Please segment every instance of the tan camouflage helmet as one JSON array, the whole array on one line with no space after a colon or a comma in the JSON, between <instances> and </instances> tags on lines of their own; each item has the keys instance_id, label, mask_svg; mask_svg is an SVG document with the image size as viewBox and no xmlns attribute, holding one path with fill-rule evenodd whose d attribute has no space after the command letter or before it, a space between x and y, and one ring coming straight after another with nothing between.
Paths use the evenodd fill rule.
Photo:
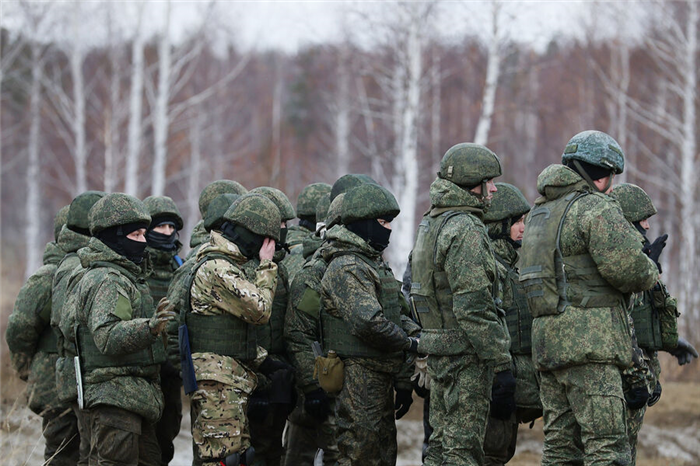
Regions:
<instances>
[{"instance_id":1,"label":"tan camouflage helmet","mask_svg":"<svg viewBox=\"0 0 700 466\"><path fill-rule=\"evenodd\" d=\"M384 218L395 218L400 212L400 208L394 196L386 189L376 184L363 184L350 190L346 193L343 202L341 221L346 225L360 220Z\"/></svg>"},{"instance_id":2,"label":"tan camouflage helmet","mask_svg":"<svg viewBox=\"0 0 700 466\"><path fill-rule=\"evenodd\" d=\"M151 222L151 218L146 207L142 201L133 196L122 193L113 193L105 196L98 200L89 212L89 222L90 232L94 237L100 232L110 227L130 224L135 223L143 225L143 228L147 228Z\"/></svg>"},{"instance_id":3,"label":"tan camouflage helmet","mask_svg":"<svg viewBox=\"0 0 700 466\"><path fill-rule=\"evenodd\" d=\"M54 240L58 242L58 237L63 226L66 225L69 211L70 205L67 205L58 210L54 218Z\"/></svg>"},{"instance_id":4,"label":"tan camouflage helmet","mask_svg":"<svg viewBox=\"0 0 700 466\"><path fill-rule=\"evenodd\" d=\"M248 191L245 187L236 181L228 180L217 180L206 186L201 192L199 199L199 209L203 219L205 217L208 205L213 199L219 195L228 193L241 195L247 193Z\"/></svg>"},{"instance_id":5,"label":"tan camouflage helmet","mask_svg":"<svg viewBox=\"0 0 700 466\"><path fill-rule=\"evenodd\" d=\"M317 203L315 212L315 216L316 222L325 222L326 218L328 215L328 210L330 206L330 197L329 193L320 197Z\"/></svg>"},{"instance_id":6,"label":"tan camouflage helmet","mask_svg":"<svg viewBox=\"0 0 700 466\"><path fill-rule=\"evenodd\" d=\"M224 220L234 224L239 225L256 234L279 241L280 237L280 225L282 221L280 213L275 203L265 196L259 193L249 193L243 195L232 203L224 215Z\"/></svg>"},{"instance_id":7,"label":"tan camouflage helmet","mask_svg":"<svg viewBox=\"0 0 700 466\"><path fill-rule=\"evenodd\" d=\"M221 224L225 221L224 216L226 212L233 202L240 197L240 195L231 193L223 194L216 197L210 202L205 216L203 221L203 225L206 231L216 230L220 228Z\"/></svg>"},{"instance_id":8,"label":"tan camouflage helmet","mask_svg":"<svg viewBox=\"0 0 700 466\"><path fill-rule=\"evenodd\" d=\"M181 230L183 227L183 220L179 210L172 198L165 196L149 196L143 201L152 219L152 227L157 226L160 222L170 220L174 222L176 230Z\"/></svg>"},{"instance_id":9,"label":"tan camouflage helmet","mask_svg":"<svg viewBox=\"0 0 700 466\"><path fill-rule=\"evenodd\" d=\"M487 181L502 175L502 170L500 160L496 154L485 146L473 143L461 143L453 146L445 153L441 161L438 176L443 179L447 180L461 187L471 189Z\"/></svg>"},{"instance_id":10,"label":"tan camouflage helmet","mask_svg":"<svg viewBox=\"0 0 700 466\"><path fill-rule=\"evenodd\" d=\"M657 213L657 210L653 204L652 200L644 190L638 186L630 183L624 183L614 187L610 194L610 196L617 200L621 207L624 217L631 223L639 222L649 218Z\"/></svg>"},{"instance_id":11,"label":"tan camouflage helmet","mask_svg":"<svg viewBox=\"0 0 700 466\"><path fill-rule=\"evenodd\" d=\"M297 217L294 208L286 195L281 190L270 187L257 187L250 191L253 193L258 193L263 195L275 203L280 212L283 223Z\"/></svg>"},{"instance_id":12,"label":"tan camouflage helmet","mask_svg":"<svg viewBox=\"0 0 700 466\"><path fill-rule=\"evenodd\" d=\"M66 225L72 230L87 235L89 230L89 221L88 217L91 209L98 201L106 195L106 193L99 191L87 191L80 194L74 198L70 205Z\"/></svg>"},{"instance_id":13,"label":"tan camouflage helmet","mask_svg":"<svg viewBox=\"0 0 700 466\"><path fill-rule=\"evenodd\" d=\"M346 193L340 193L330 204L325 220L327 230L336 225L341 224L343 203Z\"/></svg>"},{"instance_id":14,"label":"tan camouflage helmet","mask_svg":"<svg viewBox=\"0 0 700 466\"><path fill-rule=\"evenodd\" d=\"M515 218L519 218L530 211L531 207L527 200L521 191L513 185L506 183L500 182L495 184L497 188L497 192L493 193L493 197L491 201L490 207L485 213L483 217L484 223L497 222L508 219Z\"/></svg>"},{"instance_id":15,"label":"tan camouflage helmet","mask_svg":"<svg viewBox=\"0 0 700 466\"><path fill-rule=\"evenodd\" d=\"M316 209L319 199L330 194L331 186L326 183L314 183L307 186L302 190L297 199L296 211L298 218L306 218L312 221L316 218Z\"/></svg>"},{"instance_id":16,"label":"tan camouflage helmet","mask_svg":"<svg viewBox=\"0 0 700 466\"><path fill-rule=\"evenodd\" d=\"M332 186L330 194L330 201L332 202L339 194L344 193L357 186L368 183L377 184L376 181L367 175L363 174L346 174L339 178Z\"/></svg>"}]
</instances>

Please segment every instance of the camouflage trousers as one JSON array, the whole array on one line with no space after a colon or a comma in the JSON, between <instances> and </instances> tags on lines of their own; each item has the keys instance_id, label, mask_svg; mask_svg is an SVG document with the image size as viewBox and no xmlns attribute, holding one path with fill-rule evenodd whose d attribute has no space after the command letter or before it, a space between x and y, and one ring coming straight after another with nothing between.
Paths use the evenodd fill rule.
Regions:
<instances>
[{"instance_id":1,"label":"camouflage trousers","mask_svg":"<svg viewBox=\"0 0 700 466\"><path fill-rule=\"evenodd\" d=\"M250 447L250 436L248 428L246 414L248 399L248 394L240 388L230 385L210 380L200 380L198 384L198 389L191 394L191 425L193 441L195 448L195 463L200 464L213 463L231 454L243 451Z\"/></svg>"},{"instance_id":2,"label":"camouflage trousers","mask_svg":"<svg viewBox=\"0 0 700 466\"><path fill-rule=\"evenodd\" d=\"M181 392L182 382L178 374L161 369L161 387L164 398L164 407L162 416L156 425L156 435L161 451L161 466L167 466L174 456L174 448L173 441L179 433L182 419L182 405Z\"/></svg>"},{"instance_id":3,"label":"camouflage trousers","mask_svg":"<svg viewBox=\"0 0 700 466\"><path fill-rule=\"evenodd\" d=\"M80 438L78 430L77 420L71 408L51 410L42 414L42 429L45 443L44 460L51 460L49 464L56 466L65 466L77 464L79 456Z\"/></svg>"},{"instance_id":4,"label":"camouflage trousers","mask_svg":"<svg viewBox=\"0 0 700 466\"><path fill-rule=\"evenodd\" d=\"M289 405L283 405L270 403L267 414L264 419L249 419L251 444L255 449L255 457L253 466L279 466L282 462L285 451L282 444L282 439L289 409Z\"/></svg>"},{"instance_id":5,"label":"camouflage trousers","mask_svg":"<svg viewBox=\"0 0 700 466\"><path fill-rule=\"evenodd\" d=\"M87 411L90 425L90 443L89 466L114 466L118 465L127 466L158 466L160 462L160 452L155 434L155 425L146 421L138 414L116 407L104 405L99 405Z\"/></svg>"},{"instance_id":6,"label":"camouflage trousers","mask_svg":"<svg viewBox=\"0 0 700 466\"><path fill-rule=\"evenodd\" d=\"M482 466L485 461L483 446L488 417L492 383L494 375L492 366L481 361L474 355L444 356L432 356L428 357L428 372L431 378L430 405L430 424L434 429L430 438L428 452L423 466L463 466Z\"/></svg>"},{"instance_id":7,"label":"camouflage trousers","mask_svg":"<svg viewBox=\"0 0 700 466\"><path fill-rule=\"evenodd\" d=\"M632 462L631 463L632 465L636 464L637 445L638 435L643 423L643 420L647 407L645 406L636 410L627 409L627 421L628 437Z\"/></svg>"},{"instance_id":8,"label":"camouflage trousers","mask_svg":"<svg viewBox=\"0 0 700 466\"><path fill-rule=\"evenodd\" d=\"M335 397L329 397L331 414L322 422L305 412L303 406L303 397L300 397L299 403L288 419L285 441L286 450L284 466L313 466L315 455L319 449L324 450L323 461L324 466L334 466L339 455L336 439Z\"/></svg>"},{"instance_id":9,"label":"camouflage trousers","mask_svg":"<svg viewBox=\"0 0 700 466\"><path fill-rule=\"evenodd\" d=\"M492 466L501 466L506 464L515 454L518 430L518 423L514 412L509 420L505 420L497 419L489 416L487 424L484 443L485 465Z\"/></svg>"},{"instance_id":10,"label":"camouflage trousers","mask_svg":"<svg viewBox=\"0 0 700 466\"><path fill-rule=\"evenodd\" d=\"M583 465L590 466L613 465L627 466L631 464L630 450L628 441L626 423L626 406L623 395L620 369L613 365L597 364L586 364L569 368L541 373L541 397L544 410L544 428L545 438L542 465Z\"/></svg>"},{"instance_id":11,"label":"camouflage trousers","mask_svg":"<svg viewBox=\"0 0 700 466\"><path fill-rule=\"evenodd\" d=\"M339 455L338 466L395 466L397 457L397 435L394 414L394 390L392 374L373 370L348 358L345 362L343 387L336 400L337 405L336 410L337 436Z\"/></svg>"},{"instance_id":12,"label":"camouflage trousers","mask_svg":"<svg viewBox=\"0 0 700 466\"><path fill-rule=\"evenodd\" d=\"M78 402L72 402L72 410L77 420L77 428L80 436L79 453L79 459L77 464L80 466L86 466L89 464L90 446L90 419L89 410L81 410L78 406Z\"/></svg>"}]
</instances>

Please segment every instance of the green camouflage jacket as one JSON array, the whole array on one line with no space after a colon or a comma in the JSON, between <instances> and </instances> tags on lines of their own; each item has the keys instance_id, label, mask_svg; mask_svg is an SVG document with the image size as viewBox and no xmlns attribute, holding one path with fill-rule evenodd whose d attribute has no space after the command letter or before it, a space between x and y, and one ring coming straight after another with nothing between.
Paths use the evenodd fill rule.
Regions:
<instances>
[{"instance_id":1,"label":"green camouflage jacket","mask_svg":"<svg viewBox=\"0 0 700 466\"><path fill-rule=\"evenodd\" d=\"M196 256L198 251L204 243L206 243L209 239L209 234L204 227L204 220L197 222L191 234L189 245L190 249L185 259L189 259Z\"/></svg>"},{"instance_id":2,"label":"green camouflage jacket","mask_svg":"<svg viewBox=\"0 0 700 466\"><path fill-rule=\"evenodd\" d=\"M310 233L308 229L297 225L288 226L288 229L286 241L290 251L284 259L283 261L288 273L290 282L303 265L305 260L303 254L303 243Z\"/></svg>"},{"instance_id":3,"label":"green camouflage jacket","mask_svg":"<svg viewBox=\"0 0 700 466\"><path fill-rule=\"evenodd\" d=\"M573 203L563 222L560 244L563 257L588 254L596 264L598 272L611 286L623 293L639 292L651 288L658 279L658 268L642 251L639 235L625 219L617 202L604 194L592 193ZM563 313L538 317L533 321L533 358L539 370L554 370L586 363L617 364L623 369L632 365L632 332L626 310L619 306L604 308L583 308L570 305ZM584 180L572 170L561 165L551 165L538 176L537 188L542 197L536 201L536 206L560 198L576 190L590 190ZM528 234L527 226L524 235Z\"/></svg>"},{"instance_id":4,"label":"green camouflage jacket","mask_svg":"<svg viewBox=\"0 0 700 466\"><path fill-rule=\"evenodd\" d=\"M46 245L43 257L43 266L29 278L20 290L16 300L13 311L9 318L6 331L6 339L10 352L12 365L22 380L28 381L27 391L30 409L37 414L47 409L60 408L55 392L55 383L54 368L57 356L54 349L49 352L43 350L42 345L55 341L50 324L51 308L51 289L53 277L58 263L65 252L53 241Z\"/></svg>"},{"instance_id":5,"label":"green camouflage jacket","mask_svg":"<svg viewBox=\"0 0 700 466\"><path fill-rule=\"evenodd\" d=\"M89 332L98 351L105 355L116 357L148 349L161 338L151 334L148 323L155 311L142 268L115 252L96 238L91 238L88 246L78 251L84 274L65 304L67 314L74 312L81 330ZM102 404L114 406L136 413L152 423L160 418L164 403L160 385L160 364L101 367L86 372L83 377L85 406L89 408Z\"/></svg>"},{"instance_id":6,"label":"green camouflage jacket","mask_svg":"<svg viewBox=\"0 0 700 466\"><path fill-rule=\"evenodd\" d=\"M409 344L408 336L413 336L420 332L420 327L412 321L408 315L401 313L401 327L388 320L384 315L379 300L381 289L381 282L376 270L352 252L358 253L374 261L381 267L386 266L380 253L368 245L366 241L342 226L327 231L328 248L323 248L323 259L329 263L328 267L321 281L322 287L321 299L323 311L333 316L342 318L350 326L352 334L369 346L391 352L406 350ZM373 370L398 374L397 386L408 384L411 370L405 359L401 357L384 359L368 358L354 358L360 363ZM403 294L399 297L403 302Z\"/></svg>"},{"instance_id":7,"label":"green camouflage jacket","mask_svg":"<svg viewBox=\"0 0 700 466\"><path fill-rule=\"evenodd\" d=\"M480 360L491 362L496 373L511 368L510 343L505 321L498 313L494 301L494 283L497 279L495 258L487 231L480 217L484 207L482 202L475 196L451 182L437 178L430 186L431 212L447 211L458 208L465 209L464 213L452 217L444 224L438 236L434 258L435 268L446 272L453 297L453 311L462 334ZM421 340L433 337L441 338L442 331L424 329Z\"/></svg>"},{"instance_id":8,"label":"green camouflage jacket","mask_svg":"<svg viewBox=\"0 0 700 466\"><path fill-rule=\"evenodd\" d=\"M203 315L221 315L230 314L249 324L264 325L269 321L277 282L277 264L268 260L261 261L255 272L255 281L249 281L243 269L248 261L235 244L227 240L218 232L212 231L209 242L203 245L196 256L198 262L209 254L217 254L229 256L235 262L240 264L240 268L233 267L229 261L219 258L207 260L197 269L190 291L191 313ZM192 354L197 380L211 380L234 386L245 381L241 389L252 390L248 381L251 377L251 373L267 356L267 351L258 345L257 357L253 362L245 361L255 367L246 367L232 357L205 352Z\"/></svg>"},{"instance_id":9,"label":"green camouflage jacket","mask_svg":"<svg viewBox=\"0 0 700 466\"><path fill-rule=\"evenodd\" d=\"M302 245L302 254L305 260L313 256L314 254L319 248L323 242L323 239L322 239L314 233L312 233L304 239Z\"/></svg>"}]
</instances>

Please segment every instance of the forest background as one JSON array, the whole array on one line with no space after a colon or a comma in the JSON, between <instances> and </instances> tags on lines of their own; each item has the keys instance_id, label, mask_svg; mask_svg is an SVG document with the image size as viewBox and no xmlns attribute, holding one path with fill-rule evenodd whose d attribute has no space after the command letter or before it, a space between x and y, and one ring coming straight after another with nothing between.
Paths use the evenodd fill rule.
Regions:
<instances>
[{"instance_id":1,"label":"forest background","mask_svg":"<svg viewBox=\"0 0 700 466\"><path fill-rule=\"evenodd\" d=\"M679 301L681 332L698 346L700 317L698 242L698 87L700 6L693 1L581 2L545 21L537 16L538 2L470 2L342 3L315 27L336 32L289 47L241 37L244 2L3 2L0 8L0 219L1 299L0 330L3 335L14 297L25 278L39 268L44 244L52 239L54 213L83 190L123 191L137 196L168 195L176 201L186 221L180 237L185 245L199 216L197 200L202 187L214 180L228 177L250 188L266 184L283 190L293 202L306 184L320 181L331 183L345 173L366 173L393 191L401 206L387 256L397 276L403 272L418 221L429 206L428 189L445 151L456 142L473 141L487 145L501 157L505 173L499 180L516 184L534 203L537 175L547 165L558 162L568 138L582 130L597 129L613 134L626 152L626 170L614 181L640 184L651 196L659 212L652 220L650 239L667 232L670 236L662 258L665 281ZM669 365L666 376L698 379L697 362L691 372ZM7 351L3 351L0 378L10 377ZM189 26L178 25L184 7L188 7Z\"/></svg>"}]
</instances>

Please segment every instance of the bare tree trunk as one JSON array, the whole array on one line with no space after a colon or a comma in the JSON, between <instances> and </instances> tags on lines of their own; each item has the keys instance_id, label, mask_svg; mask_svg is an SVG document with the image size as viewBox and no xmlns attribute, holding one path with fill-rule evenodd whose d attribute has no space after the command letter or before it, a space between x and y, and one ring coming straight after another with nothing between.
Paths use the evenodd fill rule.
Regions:
<instances>
[{"instance_id":1,"label":"bare tree trunk","mask_svg":"<svg viewBox=\"0 0 700 466\"><path fill-rule=\"evenodd\" d=\"M119 153L121 111L120 78L118 48L112 43L110 46L110 103L105 142L105 148L104 187L104 191L110 193L116 189L117 183L116 157ZM110 31L110 38L112 34Z\"/></svg>"},{"instance_id":2,"label":"bare tree trunk","mask_svg":"<svg viewBox=\"0 0 700 466\"><path fill-rule=\"evenodd\" d=\"M480 118L478 122L474 138L474 142L478 144L485 145L488 141L488 137L494 110L496 94L500 72L500 61L501 63L500 51L501 45L499 17L501 6L500 1L492 0L492 25L489 46L487 71L484 92L482 102L482 110Z\"/></svg>"},{"instance_id":3,"label":"bare tree trunk","mask_svg":"<svg viewBox=\"0 0 700 466\"><path fill-rule=\"evenodd\" d=\"M139 158L141 146L142 108L142 100L144 73L143 38L141 28L144 4L142 3L139 8L138 20L132 46L132 62L130 104L125 180L124 189L127 194L138 196L138 191L139 181L138 177L139 171Z\"/></svg>"},{"instance_id":4,"label":"bare tree trunk","mask_svg":"<svg viewBox=\"0 0 700 466\"><path fill-rule=\"evenodd\" d=\"M431 150L430 159L432 162L432 170L433 174L438 172L442 156L440 143L441 133L441 86L442 82L441 69L441 61L438 47L435 47L432 57L432 61L430 73L430 78L432 94L431 117Z\"/></svg>"},{"instance_id":5,"label":"bare tree trunk","mask_svg":"<svg viewBox=\"0 0 700 466\"><path fill-rule=\"evenodd\" d=\"M83 74L82 68L84 59L83 47L79 40L75 40L71 51L70 60L71 71L73 82L74 113L72 121L73 131L75 139L74 156L76 181L74 194L76 195L87 190L87 172L86 168L87 160L86 142L85 121L85 98ZM80 16L76 13L74 16L74 22ZM78 24L74 24L76 31L79 26Z\"/></svg>"},{"instance_id":6,"label":"bare tree trunk","mask_svg":"<svg viewBox=\"0 0 700 466\"><path fill-rule=\"evenodd\" d=\"M155 109L154 122L154 161L152 171L152 196L162 196L165 190L166 178L167 140L169 129L168 103L169 99L171 63L170 36L170 16L171 4L169 0L166 2L165 25L159 45L159 77L158 92Z\"/></svg>"},{"instance_id":7,"label":"bare tree trunk","mask_svg":"<svg viewBox=\"0 0 700 466\"><path fill-rule=\"evenodd\" d=\"M42 61L42 52L40 44L34 40L31 46L31 65L32 81L30 89L30 107L29 112L30 126L27 150L28 157L26 177L27 195L25 202L25 212L26 224L25 228L26 242L26 255L25 280L41 266L42 250L39 243L42 222L40 198L42 182L41 182L39 153L41 143L40 139L41 117L41 82L43 78Z\"/></svg>"},{"instance_id":8,"label":"bare tree trunk","mask_svg":"<svg viewBox=\"0 0 700 466\"><path fill-rule=\"evenodd\" d=\"M283 81L280 63L276 65L277 71L273 94L272 123L272 129L273 133L272 144L272 159L270 181L270 186L276 186L279 180L281 169L281 141L282 105L282 93Z\"/></svg>"},{"instance_id":9,"label":"bare tree trunk","mask_svg":"<svg viewBox=\"0 0 700 466\"><path fill-rule=\"evenodd\" d=\"M338 90L336 116L334 124L334 129L336 145L337 177L349 173L350 167L350 154L349 147L350 125L350 98L349 91L350 79L348 67L348 47L345 43L340 46L340 51L338 59Z\"/></svg>"},{"instance_id":10,"label":"bare tree trunk","mask_svg":"<svg viewBox=\"0 0 700 466\"><path fill-rule=\"evenodd\" d=\"M198 202L200 191L201 158L201 149L202 129L204 125L205 116L201 113L199 104L193 109L194 117L189 129L190 149L190 159L189 174L187 186L186 202L187 208L187 223L185 228L186 234L191 234L197 221L200 217L200 213L198 209Z\"/></svg>"}]
</instances>

